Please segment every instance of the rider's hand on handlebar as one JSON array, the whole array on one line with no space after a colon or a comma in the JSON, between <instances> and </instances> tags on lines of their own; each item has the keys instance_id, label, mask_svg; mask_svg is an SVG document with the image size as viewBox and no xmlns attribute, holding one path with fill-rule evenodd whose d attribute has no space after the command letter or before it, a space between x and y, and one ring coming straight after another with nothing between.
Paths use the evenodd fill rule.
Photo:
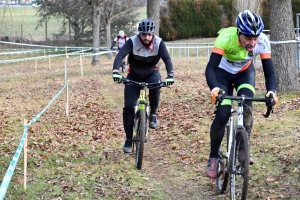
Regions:
<instances>
[{"instance_id":1,"label":"rider's hand on handlebar","mask_svg":"<svg viewBox=\"0 0 300 200\"><path fill-rule=\"evenodd\" d=\"M275 108L278 103L278 99L275 92L271 91L268 91L268 92L265 97L266 97L266 106L269 107L273 107Z\"/></svg>"},{"instance_id":2,"label":"rider's hand on handlebar","mask_svg":"<svg viewBox=\"0 0 300 200\"><path fill-rule=\"evenodd\" d=\"M122 81L122 75L118 72L113 72L112 75L114 82L121 83Z\"/></svg>"},{"instance_id":3,"label":"rider's hand on handlebar","mask_svg":"<svg viewBox=\"0 0 300 200\"><path fill-rule=\"evenodd\" d=\"M172 85L174 83L174 79L173 74L168 74L168 76L164 81L165 85L168 86Z\"/></svg>"},{"instance_id":4,"label":"rider's hand on handlebar","mask_svg":"<svg viewBox=\"0 0 300 200\"><path fill-rule=\"evenodd\" d=\"M214 105L217 101L217 99L220 103L222 102L224 98L223 99L223 94L225 94L225 91L217 87L216 87L212 89L211 94L211 100Z\"/></svg>"}]
</instances>

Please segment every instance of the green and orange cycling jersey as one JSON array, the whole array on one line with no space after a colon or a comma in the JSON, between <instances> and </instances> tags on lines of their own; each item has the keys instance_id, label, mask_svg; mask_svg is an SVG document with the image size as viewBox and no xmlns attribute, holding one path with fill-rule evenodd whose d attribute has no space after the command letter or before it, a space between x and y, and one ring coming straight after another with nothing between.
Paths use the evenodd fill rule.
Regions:
<instances>
[{"instance_id":1,"label":"green and orange cycling jersey","mask_svg":"<svg viewBox=\"0 0 300 200\"><path fill-rule=\"evenodd\" d=\"M260 55L261 59L266 59L271 58L271 52L270 43L268 37L263 33L260 34L256 45L252 51L248 51L243 47L239 41L237 32L238 32L237 28L233 27L225 28L219 31L219 35L216 40L212 52L219 54L223 56L219 65L219 67L230 73L235 74L241 72L245 70L249 67L253 60L256 56Z\"/></svg>"}]
</instances>

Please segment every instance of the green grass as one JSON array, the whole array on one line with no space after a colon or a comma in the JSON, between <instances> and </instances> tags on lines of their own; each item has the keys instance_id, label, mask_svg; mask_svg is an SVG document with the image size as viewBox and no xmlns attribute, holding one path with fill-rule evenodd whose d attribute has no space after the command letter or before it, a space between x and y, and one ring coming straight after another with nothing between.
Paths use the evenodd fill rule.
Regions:
<instances>
[{"instance_id":1,"label":"green grass","mask_svg":"<svg viewBox=\"0 0 300 200\"><path fill-rule=\"evenodd\" d=\"M39 19L36 13L36 9L30 6L16 7L7 6L3 7L0 7L0 36L7 36L17 39L15 40L20 40L22 35L26 39L38 41L45 40L45 31L46 31L45 27L46 25L44 24L37 29L35 29L37 25ZM60 29L61 25L60 21L56 19L50 19L47 24L47 28L48 32L47 34L48 38L51 38L53 33L58 33L59 29ZM143 7L136 10L139 14L138 19L140 21L143 19L147 18L146 7Z\"/></svg>"},{"instance_id":2,"label":"green grass","mask_svg":"<svg viewBox=\"0 0 300 200\"><path fill-rule=\"evenodd\" d=\"M6 7L0 7L0 36L6 35L13 38L20 39L23 33L23 37L35 40L45 40L45 24L41 27L35 30L39 18L36 15L36 9L30 6L16 7L4 6ZM53 33L57 33L61 25L60 20L52 19L47 23L48 37L51 38Z\"/></svg>"},{"instance_id":3,"label":"green grass","mask_svg":"<svg viewBox=\"0 0 300 200\"><path fill-rule=\"evenodd\" d=\"M140 21L147 18L147 12L146 8L147 10L146 6L144 7L138 8L136 11L138 14L139 12L138 21Z\"/></svg>"}]
</instances>

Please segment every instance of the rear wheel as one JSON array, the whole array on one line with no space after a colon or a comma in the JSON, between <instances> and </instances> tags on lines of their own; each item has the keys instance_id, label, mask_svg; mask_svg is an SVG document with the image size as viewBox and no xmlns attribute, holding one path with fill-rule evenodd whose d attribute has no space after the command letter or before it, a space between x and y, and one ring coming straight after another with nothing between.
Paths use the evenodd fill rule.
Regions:
<instances>
[{"instance_id":1,"label":"rear wheel","mask_svg":"<svg viewBox=\"0 0 300 200\"><path fill-rule=\"evenodd\" d=\"M246 199L247 195L249 180L249 169L250 153L250 149L248 141L248 133L243 129L238 129L236 133L236 144L232 149L230 159L231 157L230 164L234 166L234 170L233 174L230 174L230 195L231 199L242 199L242 200ZM233 170L232 167L228 170Z\"/></svg>"},{"instance_id":2,"label":"rear wheel","mask_svg":"<svg viewBox=\"0 0 300 200\"><path fill-rule=\"evenodd\" d=\"M136 165L137 169L141 169L143 160L144 148L145 139L146 129L146 112L145 110L141 110L140 109L138 118L136 122L137 124L137 128L136 133L137 133L135 141L136 151Z\"/></svg>"}]
</instances>

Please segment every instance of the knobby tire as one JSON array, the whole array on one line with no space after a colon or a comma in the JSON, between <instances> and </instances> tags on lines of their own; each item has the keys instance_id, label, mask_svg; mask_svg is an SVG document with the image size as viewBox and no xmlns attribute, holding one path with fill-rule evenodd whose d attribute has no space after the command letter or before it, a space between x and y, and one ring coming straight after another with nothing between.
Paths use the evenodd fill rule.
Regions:
<instances>
[{"instance_id":1,"label":"knobby tire","mask_svg":"<svg viewBox=\"0 0 300 200\"><path fill-rule=\"evenodd\" d=\"M138 126L137 130L136 147L136 167L137 169L141 169L142 168L143 156L144 152L144 148L146 129L146 111L144 110L140 110L138 116L138 121L137 119Z\"/></svg>"},{"instance_id":2,"label":"knobby tire","mask_svg":"<svg viewBox=\"0 0 300 200\"><path fill-rule=\"evenodd\" d=\"M236 145L232 149L230 157L230 171L233 171L232 164L235 166L235 173L237 174L230 174L230 198L231 199L238 199L245 200L247 196L248 187L249 183L249 176L250 152L250 148L248 138L248 133L243 129L238 129L236 133ZM240 162L238 158L239 148L241 143L243 144L245 153L244 158L241 162ZM232 198L234 197L234 195L231 195L231 192L234 187L235 191L235 197L236 198ZM234 158L233 162L232 163L232 158Z\"/></svg>"},{"instance_id":3,"label":"knobby tire","mask_svg":"<svg viewBox=\"0 0 300 200\"><path fill-rule=\"evenodd\" d=\"M226 191L228 186L229 178L229 172L228 159L224 157L222 152L219 150L218 170L218 175L216 181L217 189L217 193L220 194L224 194ZM229 132L230 130L229 125L228 123L226 127L226 131L225 135L227 135L227 141L223 141L228 145L226 146L228 149L229 136ZM229 150L227 149L226 149L227 151Z\"/></svg>"},{"instance_id":4,"label":"knobby tire","mask_svg":"<svg viewBox=\"0 0 300 200\"><path fill-rule=\"evenodd\" d=\"M217 191L218 194L222 194L226 192L228 184L229 177L229 173L227 169L226 171L227 161L227 159L222 159L222 161L220 157L219 156L218 165L218 175L216 179ZM222 154L221 152L218 153Z\"/></svg>"}]
</instances>

